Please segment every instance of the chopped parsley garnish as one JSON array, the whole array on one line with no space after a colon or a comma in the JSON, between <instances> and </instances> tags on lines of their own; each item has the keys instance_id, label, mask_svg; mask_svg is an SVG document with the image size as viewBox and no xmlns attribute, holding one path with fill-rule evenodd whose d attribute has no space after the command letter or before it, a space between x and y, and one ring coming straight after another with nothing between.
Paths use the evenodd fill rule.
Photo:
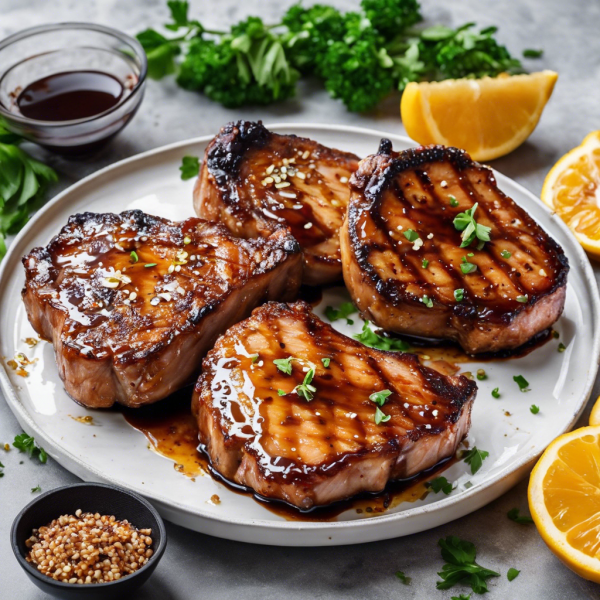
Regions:
<instances>
[{"instance_id":1,"label":"chopped parsley garnish","mask_svg":"<svg viewBox=\"0 0 600 600\"><path fill-rule=\"evenodd\" d=\"M135 251L131 251L130 256L130 262L133 263L137 263L139 259L137 254Z\"/></svg>"},{"instance_id":2,"label":"chopped parsley garnish","mask_svg":"<svg viewBox=\"0 0 600 600\"><path fill-rule=\"evenodd\" d=\"M36 487L32 488L31 489L31 493L34 493L41 492L41 488L38 484Z\"/></svg>"},{"instance_id":3,"label":"chopped parsley garnish","mask_svg":"<svg viewBox=\"0 0 600 600\"><path fill-rule=\"evenodd\" d=\"M565 351L566 350L566 346L561 342L558 346L558 352L561 353Z\"/></svg>"},{"instance_id":4,"label":"chopped parsley garnish","mask_svg":"<svg viewBox=\"0 0 600 600\"><path fill-rule=\"evenodd\" d=\"M278 389L277 392L279 396L285 396L286 394L286 392L284 390L280 389Z\"/></svg>"},{"instance_id":5,"label":"chopped parsley garnish","mask_svg":"<svg viewBox=\"0 0 600 600\"><path fill-rule=\"evenodd\" d=\"M325 310L325 314L329 321L332 322L345 318L347 320L347 324L352 325L353 321L347 317L350 315L357 312L357 308L353 304L352 302L345 302L340 305L339 309L335 309L331 306L327 306Z\"/></svg>"},{"instance_id":6,"label":"chopped parsley garnish","mask_svg":"<svg viewBox=\"0 0 600 600\"><path fill-rule=\"evenodd\" d=\"M471 594L462 594L459 596L453 596L452 595L451 600L470 600L471 598Z\"/></svg>"},{"instance_id":7,"label":"chopped parsley garnish","mask_svg":"<svg viewBox=\"0 0 600 600\"><path fill-rule=\"evenodd\" d=\"M502 258L507 259L509 259L512 255L511 253L506 250L502 250L500 254Z\"/></svg>"},{"instance_id":8,"label":"chopped parsley garnish","mask_svg":"<svg viewBox=\"0 0 600 600\"><path fill-rule=\"evenodd\" d=\"M419 239L419 234L412 229L408 229L403 233L405 237L408 241L413 242Z\"/></svg>"},{"instance_id":9,"label":"chopped parsley garnish","mask_svg":"<svg viewBox=\"0 0 600 600\"><path fill-rule=\"evenodd\" d=\"M478 380L482 381L487 379L487 375L484 369L478 369L476 373L476 376Z\"/></svg>"},{"instance_id":10,"label":"chopped parsley garnish","mask_svg":"<svg viewBox=\"0 0 600 600\"><path fill-rule=\"evenodd\" d=\"M523 57L528 58L538 58L542 57L543 54L543 50L539 49L526 49L524 50L523 51Z\"/></svg>"},{"instance_id":11,"label":"chopped parsley garnish","mask_svg":"<svg viewBox=\"0 0 600 600\"><path fill-rule=\"evenodd\" d=\"M422 262L422 268L425 269L428 267L429 263L430 262L426 259L423 259Z\"/></svg>"},{"instance_id":12,"label":"chopped parsley garnish","mask_svg":"<svg viewBox=\"0 0 600 600\"><path fill-rule=\"evenodd\" d=\"M531 405L530 410L531 413L534 414L534 415L539 413L540 411L540 410L539 406L535 405Z\"/></svg>"},{"instance_id":13,"label":"chopped parsley garnish","mask_svg":"<svg viewBox=\"0 0 600 600\"><path fill-rule=\"evenodd\" d=\"M527 294L525 295L521 295L516 297L517 302L522 303L527 303L528 301L528 296Z\"/></svg>"},{"instance_id":14,"label":"chopped parsley garnish","mask_svg":"<svg viewBox=\"0 0 600 600\"><path fill-rule=\"evenodd\" d=\"M369 399L380 407L384 405L388 398L392 393L390 390L386 389L381 391L372 393L369 397Z\"/></svg>"},{"instance_id":15,"label":"chopped parsley garnish","mask_svg":"<svg viewBox=\"0 0 600 600\"><path fill-rule=\"evenodd\" d=\"M560 336L559 332L555 330L552 331L552 336L554 339L558 339Z\"/></svg>"},{"instance_id":16,"label":"chopped parsley garnish","mask_svg":"<svg viewBox=\"0 0 600 600\"><path fill-rule=\"evenodd\" d=\"M410 584L411 580L411 578L406 576L404 572L400 571L396 571L395 575L403 584L408 585Z\"/></svg>"},{"instance_id":17,"label":"chopped parsley garnish","mask_svg":"<svg viewBox=\"0 0 600 600\"><path fill-rule=\"evenodd\" d=\"M516 523L521 524L530 524L534 523L533 519L529 516L522 516L518 513L520 512L518 508L514 508L507 512L508 518Z\"/></svg>"},{"instance_id":18,"label":"chopped parsley garnish","mask_svg":"<svg viewBox=\"0 0 600 600\"><path fill-rule=\"evenodd\" d=\"M470 465L472 475L476 474L482 466L484 460L489 456L489 452L482 450L480 450L476 447L474 447L466 453L463 457L464 462Z\"/></svg>"},{"instance_id":19,"label":"chopped parsley garnish","mask_svg":"<svg viewBox=\"0 0 600 600\"><path fill-rule=\"evenodd\" d=\"M469 246L476 238L484 243L490 241L490 235L491 228L480 224L475 220L474 215L478 207L478 203L475 203L472 208L468 209L464 212L457 215L453 222L456 229L462 232L461 236L462 242L460 247L463 248Z\"/></svg>"},{"instance_id":20,"label":"chopped parsley garnish","mask_svg":"<svg viewBox=\"0 0 600 600\"><path fill-rule=\"evenodd\" d=\"M461 263L460 267L463 274L469 274L477 270L477 265L469 262L468 261L466 256L462 256Z\"/></svg>"},{"instance_id":21,"label":"chopped parsley garnish","mask_svg":"<svg viewBox=\"0 0 600 600\"><path fill-rule=\"evenodd\" d=\"M325 368L329 368L331 359L328 357L326 358L322 358L321 361L324 367Z\"/></svg>"},{"instance_id":22,"label":"chopped parsley garnish","mask_svg":"<svg viewBox=\"0 0 600 600\"><path fill-rule=\"evenodd\" d=\"M497 387L493 389L491 393L493 397L497 399L500 398L499 388Z\"/></svg>"},{"instance_id":23,"label":"chopped parsley garnish","mask_svg":"<svg viewBox=\"0 0 600 600\"><path fill-rule=\"evenodd\" d=\"M520 573L520 571L514 568L510 568L507 573L507 578L509 582L513 581Z\"/></svg>"},{"instance_id":24,"label":"chopped parsley garnish","mask_svg":"<svg viewBox=\"0 0 600 600\"><path fill-rule=\"evenodd\" d=\"M464 298L464 289L460 288L454 290L454 297L457 302L462 302Z\"/></svg>"},{"instance_id":25,"label":"chopped parsley garnish","mask_svg":"<svg viewBox=\"0 0 600 600\"><path fill-rule=\"evenodd\" d=\"M315 373L315 368L310 368L306 374L304 378L303 383L297 386L294 390L296 394L304 399L309 402L313 399L314 393L318 390L311 383L313 380Z\"/></svg>"},{"instance_id":26,"label":"chopped parsley garnish","mask_svg":"<svg viewBox=\"0 0 600 600\"><path fill-rule=\"evenodd\" d=\"M439 493L441 490L445 495L449 495L452 492L454 488L450 482L446 478L442 476L443 477L438 477L426 483L426 486L431 489L435 493Z\"/></svg>"},{"instance_id":27,"label":"chopped parsley garnish","mask_svg":"<svg viewBox=\"0 0 600 600\"><path fill-rule=\"evenodd\" d=\"M250 358L253 364L255 364L259 359L259 354L253 354L248 358Z\"/></svg>"},{"instance_id":28,"label":"chopped parsley garnish","mask_svg":"<svg viewBox=\"0 0 600 600\"><path fill-rule=\"evenodd\" d=\"M525 392L530 391L529 387L529 382L521 375L516 375L518 376L513 376L513 380L517 383L521 392Z\"/></svg>"},{"instance_id":29,"label":"chopped parsley garnish","mask_svg":"<svg viewBox=\"0 0 600 600\"><path fill-rule=\"evenodd\" d=\"M460 204L459 203L455 197L456 196L450 195L449 198L450 204L452 207L456 207Z\"/></svg>"},{"instance_id":30,"label":"chopped parsley garnish","mask_svg":"<svg viewBox=\"0 0 600 600\"><path fill-rule=\"evenodd\" d=\"M378 406L376 409L374 418L375 424L380 425L378 424L384 423L390 420L391 416L384 414Z\"/></svg>"},{"instance_id":31,"label":"chopped parsley garnish","mask_svg":"<svg viewBox=\"0 0 600 600\"><path fill-rule=\"evenodd\" d=\"M157 263L148 263L143 266L146 268L148 268L157 266Z\"/></svg>"},{"instance_id":32,"label":"chopped parsley garnish","mask_svg":"<svg viewBox=\"0 0 600 600\"><path fill-rule=\"evenodd\" d=\"M442 557L446 562L438 574L442 580L436 583L437 589L448 589L459 583L470 585L474 592L480 594L488 592L486 580L492 577L499 577L498 573L483 567L476 562L476 547L470 542L462 540L455 536L449 536L444 539L439 539L438 544L441 548Z\"/></svg>"},{"instance_id":33,"label":"chopped parsley garnish","mask_svg":"<svg viewBox=\"0 0 600 600\"><path fill-rule=\"evenodd\" d=\"M4 471L3 473L4 466L0 461L0 478L4 476Z\"/></svg>"},{"instance_id":34,"label":"chopped parsley garnish","mask_svg":"<svg viewBox=\"0 0 600 600\"><path fill-rule=\"evenodd\" d=\"M402 340L398 339L381 336L370 329L368 321L365 321L363 327L362 332L352 337L367 346L381 350L406 352L410 348L409 344Z\"/></svg>"},{"instance_id":35,"label":"chopped parsley garnish","mask_svg":"<svg viewBox=\"0 0 600 600\"><path fill-rule=\"evenodd\" d=\"M13 446L22 452L26 452L30 458L37 456L37 457L41 463L47 463L47 454L42 448L38 446L33 437L29 436L25 433L22 433L14 437Z\"/></svg>"},{"instance_id":36,"label":"chopped parsley garnish","mask_svg":"<svg viewBox=\"0 0 600 600\"><path fill-rule=\"evenodd\" d=\"M179 169L181 173L181 179L185 181L193 178L198 176L200 167L200 161L198 157L194 156L183 156L182 163Z\"/></svg>"},{"instance_id":37,"label":"chopped parsley garnish","mask_svg":"<svg viewBox=\"0 0 600 600\"><path fill-rule=\"evenodd\" d=\"M425 295L421 298L421 302L428 308L432 308L433 306L433 300L426 295Z\"/></svg>"},{"instance_id":38,"label":"chopped parsley garnish","mask_svg":"<svg viewBox=\"0 0 600 600\"><path fill-rule=\"evenodd\" d=\"M297 359L291 356L287 357L289 358L283 359L276 359L272 361L280 371L290 376L292 372L292 361Z\"/></svg>"}]
</instances>

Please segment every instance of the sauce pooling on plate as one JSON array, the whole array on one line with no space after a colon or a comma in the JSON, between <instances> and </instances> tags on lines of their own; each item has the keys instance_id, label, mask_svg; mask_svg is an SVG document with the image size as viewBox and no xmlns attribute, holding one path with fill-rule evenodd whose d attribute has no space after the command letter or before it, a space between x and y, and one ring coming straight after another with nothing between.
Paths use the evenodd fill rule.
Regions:
<instances>
[{"instance_id":1,"label":"sauce pooling on plate","mask_svg":"<svg viewBox=\"0 0 600 600\"><path fill-rule=\"evenodd\" d=\"M31 83L20 92L16 101L22 115L31 119L47 121L65 121L91 117L106 111L113 107L122 99L124 88L118 79L106 72L91 71L71 71L52 74Z\"/></svg>"}]
</instances>

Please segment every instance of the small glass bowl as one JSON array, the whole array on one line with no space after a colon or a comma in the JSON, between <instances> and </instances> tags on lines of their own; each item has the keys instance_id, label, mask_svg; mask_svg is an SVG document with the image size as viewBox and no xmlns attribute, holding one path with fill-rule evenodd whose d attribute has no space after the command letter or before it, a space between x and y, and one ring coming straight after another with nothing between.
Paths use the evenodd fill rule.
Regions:
<instances>
[{"instance_id":1,"label":"small glass bowl","mask_svg":"<svg viewBox=\"0 0 600 600\"><path fill-rule=\"evenodd\" d=\"M0 123L13 132L33 142L63 154L78 154L93 151L116 135L134 116L143 98L147 71L147 62L145 52L137 40L112 28L88 23L59 23L30 28L13 35L0 42ZM27 118L20 113L16 100L20 91L33 82L56 73L81 70L105 72L117 78L123 86L124 90L122 97L114 107L94 116L66 121L46 121Z\"/></svg>"}]
</instances>

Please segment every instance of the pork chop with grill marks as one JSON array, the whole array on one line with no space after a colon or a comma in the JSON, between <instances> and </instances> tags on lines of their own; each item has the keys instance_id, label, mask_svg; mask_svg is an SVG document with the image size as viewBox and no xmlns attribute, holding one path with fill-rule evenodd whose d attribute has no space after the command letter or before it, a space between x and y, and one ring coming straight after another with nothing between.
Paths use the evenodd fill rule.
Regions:
<instances>
[{"instance_id":1,"label":"pork chop with grill marks","mask_svg":"<svg viewBox=\"0 0 600 600\"><path fill-rule=\"evenodd\" d=\"M472 161L464 151L440 146L422 147L395 153L388 140L382 140L379 152L363 160L351 181L352 194L347 216L341 231L341 244L345 283L362 315L388 331L426 337L456 340L467 353L492 352L519 347L554 323L563 312L569 264L561 247L520 207L498 189L491 169ZM458 214L475 209L473 218L490 240L475 239L466 247L461 248L464 234L453 223Z\"/></svg>"},{"instance_id":2,"label":"pork chop with grill marks","mask_svg":"<svg viewBox=\"0 0 600 600\"><path fill-rule=\"evenodd\" d=\"M389 480L408 478L452 456L469 429L471 408L476 392L476 384L462 376L446 376L421 365L415 355L374 350L341 334L315 316L304 301L289 305L271 302L255 310L248 319L231 327L218 341L203 362L203 371L194 391L192 409L198 420L200 442L210 459L213 468L226 479L250 488L263 497L282 500L304 510L347 498L362 492L381 492ZM387 390L381 397L381 408L369 398L373 393Z\"/></svg>"},{"instance_id":3,"label":"pork chop with grill marks","mask_svg":"<svg viewBox=\"0 0 600 600\"><path fill-rule=\"evenodd\" d=\"M289 227L304 251L304 284L319 285L342 279L342 271L339 246L339 233L349 198L348 179L357 167L358 159L355 155L325 147L312 140L291 135L280 135L269 131L259 122L238 121L225 126L207 147L200 174L194 192L194 206L198 215L209 220L223 222L234 235L248 238L269 235L279 227Z\"/></svg>"},{"instance_id":4,"label":"pork chop with grill marks","mask_svg":"<svg viewBox=\"0 0 600 600\"><path fill-rule=\"evenodd\" d=\"M53 343L59 372L68 394L79 403L92 408L110 407L115 401L134 408L162 399L195 378L200 370L201 360L220 334L234 323L244 318L263 300L294 298L300 285L302 267L300 247L286 230L277 231L269 237L252 240L234 238L221 226L194 217L178 223L134 211L119 214L76 214L46 248L34 248L23 260L26 276L23 297L29 320L39 335Z\"/></svg>"}]
</instances>

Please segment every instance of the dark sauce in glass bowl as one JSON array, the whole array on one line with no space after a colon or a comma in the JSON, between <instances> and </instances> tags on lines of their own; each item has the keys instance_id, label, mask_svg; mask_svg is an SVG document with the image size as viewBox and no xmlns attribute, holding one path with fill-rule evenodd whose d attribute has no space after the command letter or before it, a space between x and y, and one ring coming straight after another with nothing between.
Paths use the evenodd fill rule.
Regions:
<instances>
[{"instance_id":1,"label":"dark sauce in glass bowl","mask_svg":"<svg viewBox=\"0 0 600 600\"><path fill-rule=\"evenodd\" d=\"M88 118L102 113L112 108L121 100L124 90L122 83L115 77L107 73L89 70L80 70L55 73L30 83L17 96L16 103L21 114L27 118L42 121L64 121Z\"/></svg>"}]
</instances>

